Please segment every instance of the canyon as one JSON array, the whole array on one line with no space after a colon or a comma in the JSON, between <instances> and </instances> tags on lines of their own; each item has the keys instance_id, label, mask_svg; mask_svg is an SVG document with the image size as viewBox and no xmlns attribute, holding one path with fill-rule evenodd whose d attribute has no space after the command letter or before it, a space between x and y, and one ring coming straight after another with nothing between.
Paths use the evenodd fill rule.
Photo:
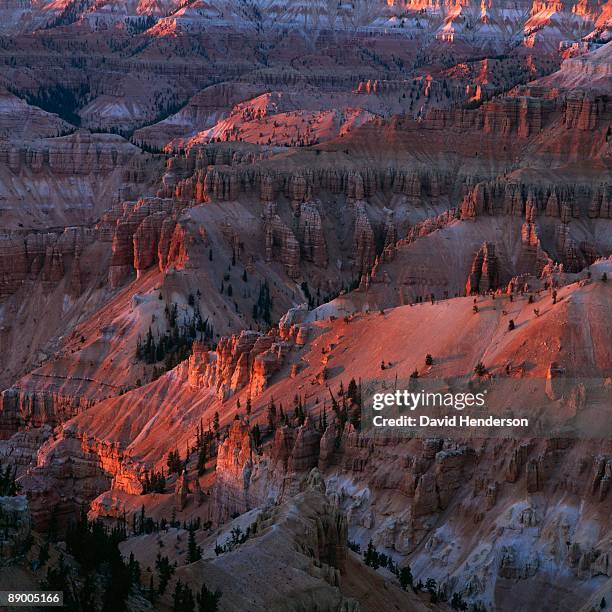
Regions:
<instances>
[{"instance_id":1,"label":"canyon","mask_svg":"<svg viewBox=\"0 0 612 612\"><path fill-rule=\"evenodd\" d=\"M610 165L612 50L609 3L558 3L280 2L36 3L7 1L0 5L0 521L0 583L36 589L65 558L79 585L84 579L68 534L78 521L125 531L118 544L124 563L139 563L139 578L126 593L125 610L176 610L181 588L219 596L213 610L270 610L596 610L612 599L611 554L612 394L612 193ZM377 431L369 424L372 393L403 388L488 392L486 412L466 416L528 416L532 424L526 433Z\"/></svg>"}]
</instances>

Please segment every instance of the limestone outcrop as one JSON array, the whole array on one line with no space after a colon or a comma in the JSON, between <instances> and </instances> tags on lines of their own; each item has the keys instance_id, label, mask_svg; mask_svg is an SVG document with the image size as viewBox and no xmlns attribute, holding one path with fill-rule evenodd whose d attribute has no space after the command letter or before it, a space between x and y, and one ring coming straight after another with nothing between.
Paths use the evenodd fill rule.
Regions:
<instances>
[{"instance_id":1,"label":"limestone outcrop","mask_svg":"<svg viewBox=\"0 0 612 612\"><path fill-rule=\"evenodd\" d=\"M27 495L33 521L38 529L44 529L51 517L52 512L56 514L57 519L63 522L73 519L77 516L81 508L88 506L101 492L110 489L112 484L116 490L138 495L143 490L138 478L139 468L124 458L120 445L97 440L85 434L80 434L71 424L64 427L56 438L50 438L40 448L34 465L28 469L21 479L27 490Z\"/></svg>"},{"instance_id":2,"label":"limestone outcrop","mask_svg":"<svg viewBox=\"0 0 612 612\"><path fill-rule=\"evenodd\" d=\"M0 236L0 299L5 298L15 293L26 284L39 280L48 288L54 287L68 274L75 276L80 275L79 260L81 252L95 241L95 232L91 229L79 227L68 227L60 232L6 232ZM78 289L78 284L71 284L72 291Z\"/></svg>"},{"instance_id":3,"label":"limestone outcrop","mask_svg":"<svg viewBox=\"0 0 612 612\"><path fill-rule=\"evenodd\" d=\"M485 242L475 255L470 274L466 286L466 294L469 295L496 290L500 284L500 275L499 264L495 252L495 244Z\"/></svg>"},{"instance_id":4,"label":"limestone outcrop","mask_svg":"<svg viewBox=\"0 0 612 612\"><path fill-rule=\"evenodd\" d=\"M272 335L266 335L252 331L243 331L238 335L221 339L215 351L210 351L206 345L197 342L189 359L188 380L193 387L205 386L214 388L218 396L225 399L243 388L247 388L253 396L257 396L267 387L270 377L282 366L285 356L291 345Z\"/></svg>"},{"instance_id":5,"label":"limestone outcrop","mask_svg":"<svg viewBox=\"0 0 612 612\"><path fill-rule=\"evenodd\" d=\"M157 264L168 265L169 252L178 250L174 236L177 228L165 222L171 218L174 211L174 203L170 200L164 200L156 198L150 198L132 202L127 202L115 207L104 216L97 228L101 239L112 236L112 254L109 272L109 284L115 289L135 272L139 273Z\"/></svg>"}]
</instances>

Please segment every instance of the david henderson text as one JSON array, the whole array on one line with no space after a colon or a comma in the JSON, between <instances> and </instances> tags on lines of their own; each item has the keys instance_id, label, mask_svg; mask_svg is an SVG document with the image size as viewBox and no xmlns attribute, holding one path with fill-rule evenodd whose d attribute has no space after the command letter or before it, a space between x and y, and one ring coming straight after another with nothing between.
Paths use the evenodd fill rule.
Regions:
<instances>
[{"instance_id":1,"label":"david henderson text","mask_svg":"<svg viewBox=\"0 0 612 612\"><path fill-rule=\"evenodd\" d=\"M499 418L491 416L483 418L474 418L467 416L447 416L440 418L434 418L423 415L418 417L412 416L402 416L394 418L386 418L381 415L376 415L373 419L373 425L376 427L478 427L529 427L529 420L526 418Z\"/></svg>"}]
</instances>

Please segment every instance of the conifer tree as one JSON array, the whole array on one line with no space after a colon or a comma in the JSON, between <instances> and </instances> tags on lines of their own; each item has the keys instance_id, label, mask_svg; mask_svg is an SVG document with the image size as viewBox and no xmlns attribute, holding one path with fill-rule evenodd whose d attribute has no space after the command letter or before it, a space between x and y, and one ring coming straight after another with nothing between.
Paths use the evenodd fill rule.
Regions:
<instances>
[{"instance_id":1,"label":"conifer tree","mask_svg":"<svg viewBox=\"0 0 612 612\"><path fill-rule=\"evenodd\" d=\"M202 552L201 548L197 543L195 537L195 528L191 525L189 529L188 544L187 563L190 564L196 562L202 558Z\"/></svg>"},{"instance_id":2,"label":"conifer tree","mask_svg":"<svg viewBox=\"0 0 612 612\"><path fill-rule=\"evenodd\" d=\"M272 396L268 405L268 412L267 417L268 423L268 427L270 431L274 431L276 429L277 419L276 407Z\"/></svg>"}]
</instances>

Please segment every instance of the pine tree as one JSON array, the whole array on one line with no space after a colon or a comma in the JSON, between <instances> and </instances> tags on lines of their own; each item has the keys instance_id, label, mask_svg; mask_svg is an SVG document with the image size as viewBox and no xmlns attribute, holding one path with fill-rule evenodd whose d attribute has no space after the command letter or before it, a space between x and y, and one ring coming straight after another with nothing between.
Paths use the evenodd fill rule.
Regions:
<instances>
[{"instance_id":1,"label":"pine tree","mask_svg":"<svg viewBox=\"0 0 612 612\"><path fill-rule=\"evenodd\" d=\"M204 583L201 589L197 596L198 612L216 612L218 609L218 603L222 595L220 591L211 592Z\"/></svg>"},{"instance_id":2,"label":"pine tree","mask_svg":"<svg viewBox=\"0 0 612 612\"><path fill-rule=\"evenodd\" d=\"M478 362L474 368L474 372L480 377L484 376L487 372L486 368L482 362Z\"/></svg>"},{"instance_id":3,"label":"pine tree","mask_svg":"<svg viewBox=\"0 0 612 612\"><path fill-rule=\"evenodd\" d=\"M175 589L173 595L173 612L195 612L195 600L191 589L178 580L175 586Z\"/></svg>"},{"instance_id":4,"label":"pine tree","mask_svg":"<svg viewBox=\"0 0 612 612\"><path fill-rule=\"evenodd\" d=\"M156 560L156 568L158 572L158 594L163 595L170 579L174 573L175 569L173 565L171 565L167 556L162 557L160 552L158 552Z\"/></svg>"},{"instance_id":5,"label":"pine tree","mask_svg":"<svg viewBox=\"0 0 612 612\"><path fill-rule=\"evenodd\" d=\"M140 584L140 566L139 562L135 560L133 552L131 551L128 563L128 570L131 577L131 582L135 584Z\"/></svg>"},{"instance_id":6,"label":"pine tree","mask_svg":"<svg viewBox=\"0 0 612 612\"><path fill-rule=\"evenodd\" d=\"M410 566L406 566L401 568L399 575L399 579L402 589L407 590L408 587L412 587L413 583L413 578Z\"/></svg>"},{"instance_id":7,"label":"pine tree","mask_svg":"<svg viewBox=\"0 0 612 612\"><path fill-rule=\"evenodd\" d=\"M255 424L251 430L251 434L253 442L256 448L260 447L261 441L261 434L260 429L258 424Z\"/></svg>"},{"instance_id":8,"label":"pine tree","mask_svg":"<svg viewBox=\"0 0 612 612\"><path fill-rule=\"evenodd\" d=\"M170 474L176 473L177 474L181 473L183 469L183 463L181 460L178 450L175 449L174 451L170 451L167 458L167 466Z\"/></svg>"},{"instance_id":9,"label":"pine tree","mask_svg":"<svg viewBox=\"0 0 612 612\"><path fill-rule=\"evenodd\" d=\"M467 603L463 601L462 594L455 592L451 599L451 607L454 609L464 611L468 609Z\"/></svg>"},{"instance_id":10,"label":"pine tree","mask_svg":"<svg viewBox=\"0 0 612 612\"><path fill-rule=\"evenodd\" d=\"M367 547L366 551L364 553L364 558L365 564L375 569L380 568L379 555L374 546L372 540L370 540Z\"/></svg>"},{"instance_id":11,"label":"pine tree","mask_svg":"<svg viewBox=\"0 0 612 612\"><path fill-rule=\"evenodd\" d=\"M276 407L272 396L269 402L267 418L269 431L273 431L276 429L277 419Z\"/></svg>"},{"instance_id":12,"label":"pine tree","mask_svg":"<svg viewBox=\"0 0 612 612\"><path fill-rule=\"evenodd\" d=\"M347 396L353 403L357 403L358 401L358 390L356 382L354 378L351 378L347 390Z\"/></svg>"},{"instance_id":13,"label":"pine tree","mask_svg":"<svg viewBox=\"0 0 612 612\"><path fill-rule=\"evenodd\" d=\"M187 563L190 564L196 562L202 558L202 551L200 546L196 544L195 533L195 529L191 526L189 529L188 544Z\"/></svg>"},{"instance_id":14,"label":"pine tree","mask_svg":"<svg viewBox=\"0 0 612 612\"><path fill-rule=\"evenodd\" d=\"M323 408L319 416L319 429L321 433L325 432L327 428L327 421L326 406L324 402L323 407Z\"/></svg>"},{"instance_id":15,"label":"pine tree","mask_svg":"<svg viewBox=\"0 0 612 612\"><path fill-rule=\"evenodd\" d=\"M430 599L431 603L435 603L438 601L437 584L436 580L432 578L428 578L425 584L425 589L430 593Z\"/></svg>"}]
</instances>

